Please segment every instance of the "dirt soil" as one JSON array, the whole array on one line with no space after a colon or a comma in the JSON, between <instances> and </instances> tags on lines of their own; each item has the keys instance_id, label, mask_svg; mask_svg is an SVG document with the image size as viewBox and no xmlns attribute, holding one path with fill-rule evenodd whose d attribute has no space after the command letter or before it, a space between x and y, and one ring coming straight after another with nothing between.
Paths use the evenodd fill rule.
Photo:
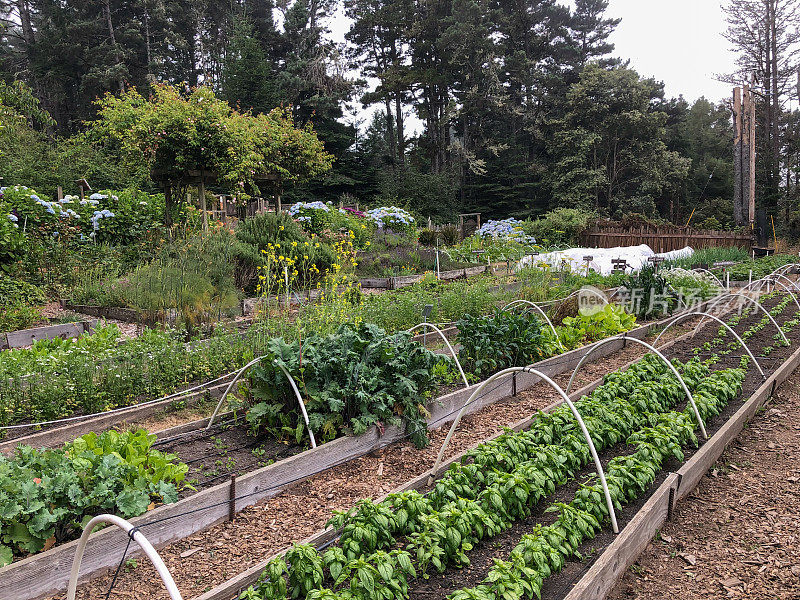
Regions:
<instances>
[{"instance_id":1,"label":"dirt soil","mask_svg":"<svg viewBox=\"0 0 800 600\"><path fill-rule=\"evenodd\" d=\"M651 600L667 598L693 599L734 598L746 599L767 598L784 600L800 598L800 471L800 371L796 371L779 389L778 393L731 445L690 496L676 508L674 521L667 523L657 537L628 571L609 597L614 600Z\"/></svg>"}]
</instances>

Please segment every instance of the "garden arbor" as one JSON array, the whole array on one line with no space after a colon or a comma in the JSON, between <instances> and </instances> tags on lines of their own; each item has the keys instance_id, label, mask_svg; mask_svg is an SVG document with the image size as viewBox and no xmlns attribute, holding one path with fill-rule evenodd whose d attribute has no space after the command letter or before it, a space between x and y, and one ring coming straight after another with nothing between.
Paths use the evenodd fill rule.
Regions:
<instances>
[{"instance_id":1,"label":"garden arbor","mask_svg":"<svg viewBox=\"0 0 800 600\"><path fill-rule=\"evenodd\" d=\"M282 185L311 178L331 169L332 159L310 125L301 128L295 127L289 109L277 108L266 114L241 113L216 97L210 88L199 87L185 93L173 86L160 84L155 86L151 97L145 98L134 89L117 96L109 94L98 101L98 117L90 126L88 134L95 142L115 144L130 168L147 171L165 190L165 223L170 224L175 207L179 204L175 191L193 183L199 187L202 207L205 201L205 184L214 181L228 188L233 196L245 200L261 192L259 186L268 181L279 194Z\"/></svg>"}]
</instances>

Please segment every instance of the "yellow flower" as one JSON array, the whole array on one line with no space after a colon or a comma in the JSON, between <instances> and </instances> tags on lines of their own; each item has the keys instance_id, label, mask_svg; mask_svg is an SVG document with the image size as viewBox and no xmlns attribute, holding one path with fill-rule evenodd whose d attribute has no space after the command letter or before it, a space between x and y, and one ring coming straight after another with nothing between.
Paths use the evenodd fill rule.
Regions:
<instances>
[{"instance_id":1,"label":"yellow flower","mask_svg":"<svg viewBox=\"0 0 800 600\"><path fill-rule=\"evenodd\" d=\"M309 256L304 254L303 257L306 260L310 259L309 258Z\"/></svg>"},{"instance_id":2,"label":"yellow flower","mask_svg":"<svg viewBox=\"0 0 800 600\"><path fill-rule=\"evenodd\" d=\"M286 260L285 259L283 255L280 255L279 258L279 260L284 261L282 260Z\"/></svg>"}]
</instances>

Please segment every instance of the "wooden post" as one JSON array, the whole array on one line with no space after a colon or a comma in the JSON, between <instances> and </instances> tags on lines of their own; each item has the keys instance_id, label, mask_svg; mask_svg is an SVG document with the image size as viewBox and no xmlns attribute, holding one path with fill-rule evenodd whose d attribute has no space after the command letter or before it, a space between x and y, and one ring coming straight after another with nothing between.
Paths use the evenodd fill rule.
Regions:
<instances>
[{"instance_id":1,"label":"wooden post","mask_svg":"<svg viewBox=\"0 0 800 600\"><path fill-rule=\"evenodd\" d=\"M62 186L59 185L57 188L57 197L58 201L61 201L63 198L63 190Z\"/></svg>"},{"instance_id":2,"label":"wooden post","mask_svg":"<svg viewBox=\"0 0 800 600\"><path fill-rule=\"evenodd\" d=\"M276 194L276 212L281 214L282 210L281 191L279 188Z\"/></svg>"},{"instance_id":3,"label":"wooden post","mask_svg":"<svg viewBox=\"0 0 800 600\"><path fill-rule=\"evenodd\" d=\"M203 231L208 231L208 218L205 193L204 173L201 169L200 174L199 190L200 200L200 206L202 213L202 223Z\"/></svg>"},{"instance_id":4,"label":"wooden post","mask_svg":"<svg viewBox=\"0 0 800 600\"><path fill-rule=\"evenodd\" d=\"M749 222L752 226L755 216L755 194L756 172L756 133L755 129L756 119L755 103L753 100L753 95L749 86L745 86L745 96L746 100L745 105L747 109L748 122L747 127L749 146L749 185L748 192Z\"/></svg>"}]
</instances>

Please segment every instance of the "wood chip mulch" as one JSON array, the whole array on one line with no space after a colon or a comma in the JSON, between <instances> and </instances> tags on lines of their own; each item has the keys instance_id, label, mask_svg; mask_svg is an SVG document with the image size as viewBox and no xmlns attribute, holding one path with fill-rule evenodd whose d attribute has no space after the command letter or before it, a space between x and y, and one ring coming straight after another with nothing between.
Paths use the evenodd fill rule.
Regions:
<instances>
[{"instance_id":1,"label":"wood chip mulch","mask_svg":"<svg viewBox=\"0 0 800 600\"><path fill-rule=\"evenodd\" d=\"M800 369L783 384L774 398L730 446L689 497L678 505L673 522L668 522L638 560L625 574L609 597L613 600L649 600L671 598L684 600L721 598L795 600L800 598Z\"/></svg>"}]
</instances>

